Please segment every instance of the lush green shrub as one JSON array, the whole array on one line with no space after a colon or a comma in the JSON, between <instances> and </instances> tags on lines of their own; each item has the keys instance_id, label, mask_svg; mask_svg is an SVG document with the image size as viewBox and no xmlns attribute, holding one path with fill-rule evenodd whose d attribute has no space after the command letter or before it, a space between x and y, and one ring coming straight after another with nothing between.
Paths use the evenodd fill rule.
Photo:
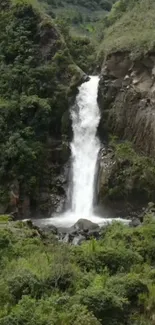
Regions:
<instances>
[{"instance_id":1,"label":"lush green shrub","mask_svg":"<svg viewBox=\"0 0 155 325\"><path fill-rule=\"evenodd\" d=\"M27 270L23 270L17 274L15 274L8 278L8 283L9 291L13 298L13 299L15 302L16 303L21 299L23 295L29 295L32 297L38 298L43 294L44 290L44 285L34 274Z\"/></svg>"},{"instance_id":2,"label":"lush green shrub","mask_svg":"<svg viewBox=\"0 0 155 325\"><path fill-rule=\"evenodd\" d=\"M10 316L3 317L0 321L0 325L10 325L14 324L19 325L23 323L29 325L48 325L49 323L55 325L84 325L87 320L87 325L100 325L100 323L90 311L89 313L84 306L79 305L75 305L69 306L67 310L63 309L63 305L60 313L60 307L56 307L60 304L60 299L56 298L56 297L45 300L43 299L38 302L31 298L25 296L13 310Z\"/></svg>"},{"instance_id":3,"label":"lush green shrub","mask_svg":"<svg viewBox=\"0 0 155 325\"><path fill-rule=\"evenodd\" d=\"M80 297L80 302L88 307L89 310L93 311L94 314L99 320L100 318L103 325L105 323L109 325L114 324L121 324L125 323L128 312L128 303L127 299L118 296L113 293L100 288L95 288L97 289L89 289L82 291L79 293Z\"/></svg>"},{"instance_id":4,"label":"lush green shrub","mask_svg":"<svg viewBox=\"0 0 155 325\"><path fill-rule=\"evenodd\" d=\"M114 150L114 157L116 164L109 178L108 183L107 189L105 191L104 195L108 197L112 200L121 200L125 198L129 201L133 201L135 199L140 202L143 199L145 202L154 201L155 195L155 164L153 159L137 153L130 142L126 141L122 143L117 143L115 138L111 141L111 145Z\"/></svg>"},{"instance_id":5,"label":"lush green shrub","mask_svg":"<svg viewBox=\"0 0 155 325\"><path fill-rule=\"evenodd\" d=\"M10 235L9 237L9 232L4 229L5 230L1 230L0 228L0 250L2 250L10 247L11 246Z\"/></svg>"},{"instance_id":6,"label":"lush green shrub","mask_svg":"<svg viewBox=\"0 0 155 325\"><path fill-rule=\"evenodd\" d=\"M114 292L114 294L116 294L125 298L129 301L131 306L135 308L138 305L139 301L139 295L148 294L149 292L147 285L143 281L139 275L132 273L130 273L126 275L121 274L117 276L111 277L111 278L107 280L106 286L107 290Z\"/></svg>"},{"instance_id":7,"label":"lush green shrub","mask_svg":"<svg viewBox=\"0 0 155 325\"><path fill-rule=\"evenodd\" d=\"M57 19L57 23L59 27L62 34L63 34L69 49L71 55L74 61L84 72L88 73L92 72L95 68L96 62L96 46L95 42L91 39L89 37L76 35L72 35L70 32L68 22L64 19Z\"/></svg>"},{"instance_id":8,"label":"lush green shrub","mask_svg":"<svg viewBox=\"0 0 155 325\"><path fill-rule=\"evenodd\" d=\"M76 257L79 264L82 268L87 270L88 271L92 269L96 270L96 272L102 272L105 267L107 267L111 274L115 273L119 271L129 271L133 263L137 264L142 262L142 257L137 253L132 251L132 250L123 247L118 247L117 251L116 249L117 248L108 246L103 243L100 243L96 242L94 246L93 243L90 242L84 245L83 245L82 249L76 252L77 257Z\"/></svg>"},{"instance_id":9,"label":"lush green shrub","mask_svg":"<svg viewBox=\"0 0 155 325\"><path fill-rule=\"evenodd\" d=\"M0 224L1 244L0 304L0 325L24 324L46 325L50 324L59 325L84 325L86 322L91 325L119 325L146 324L153 325L155 281L154 260L148 248L153 245L155 228L153 219L146 217L143 225L134 229L119 223L115 223L104 228L100 241L92 240L84 243L79 247L74 247L52 240L45 236L41 238L37 230L30 227L25 223L11 222Z\"/></svg>"}]
</instances>

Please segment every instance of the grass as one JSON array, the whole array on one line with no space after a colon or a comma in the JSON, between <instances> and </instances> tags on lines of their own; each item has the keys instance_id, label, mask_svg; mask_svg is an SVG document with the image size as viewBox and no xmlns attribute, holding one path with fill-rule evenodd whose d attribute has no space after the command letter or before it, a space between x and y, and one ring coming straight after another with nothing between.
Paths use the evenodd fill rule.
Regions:
<instances>
[{"instance_id":1,"label":"grass","mask_svg":"<svg viewBox=\"0 0 155 325\"><path fill-rule=\"evenodd\" d=\"M100 48L100 51L106 55L113 52L120 51L131 51L133 58L138 56L154 49L155 45L155 2L152 0L141 0L140 3L136 3L134 7L123 14L120 19L119 19L111 26L105 30L104 35L104 39Z\"/></svg>"},{"instance_id":2,"label":"grass","mask_svg":"<svg viewBox=\"0 0 155 325\"><path fill-rule=\"evenodd\" d=\"M11 3L13 6L25 4L25 5L29 5L33 6L33 8L37 9L41 14L44 10L43 9L43 4L41 3L37 0L11 0Z\"/></svg>"}]
</instances>

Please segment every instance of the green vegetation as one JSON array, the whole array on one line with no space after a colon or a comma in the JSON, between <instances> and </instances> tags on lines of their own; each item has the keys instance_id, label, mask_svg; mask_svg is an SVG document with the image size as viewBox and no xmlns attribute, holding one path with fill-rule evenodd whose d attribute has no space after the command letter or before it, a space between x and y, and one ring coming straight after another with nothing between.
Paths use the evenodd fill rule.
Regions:
<instances>
[{"instance_id":1,"label":"green vegetation","mask_svg":"<svg viewBox=\"0 0 155 325\"><path fill-rule=\"evenodd\" d=\"M93 42L89 37L83 36L73 35L71 34L69 26L65 20L60 19L56 19L57 26L58 26L61 33L63 35L67 45L70 53L74 61L84 72L89 73L93 72L96 66L96 42Z\"/></svg>"},{"instance_id":2,"label":"green vegetation","mask_svg":"<svg viewBox=\"0 0 155 325\"><path fill-rule=\"evenodd\" d=\"M109 15L104 19L102 24L103 34L103 41L100 50L100 55L106 55L109 53L117 51L129 51L134 57L139 56L148 52L154 49L155 45L155 23L154 19L155 11L155 4L154 0L119 0L114 5Z\"/></svg>"},{"instance_id":3,"label":"green vegetation","mask_svg":"<svg viewBox=\"0 0 155 325\"><path fill-rule=\"evenodd\" d=\"M68 4L70 4L74 6L80 6L85 7L91 10L101 9L101 8L106 10L108 11L110 10L112 6L113 0L85 0L87 1L81 0L47 0L48 4L49 4L53 7L63 7L67 5Z\"/></svg>"},{"instance_id":4,"label":"green vegetation","mask_svg":"<svg viewBox=\"0 0 155 325\"><path fill-rule=\"evenodd\" d=\"M134 229L118 223L114 223L106 228L103 228L100 241L93 240L85 242L82 246L75 247L57 242L54 237L42 235L37 229L30 229L25 223L17 222L0 223L0 265L1 269L0 278L0 325L22 324L33 325L86 325L154 325L155 279L155 245L154 241L155 235L155 226L154 215L146 216L143 225Z\"/></svg>"},{"instance_id":5,"label":"green vegetation","mask_svg":"<svg viewBox=\"0 0 155 325\"><path fill-rule=\"evenodd\" d=\"M48 0L48 4L44 5L48 13L57 18L67 22L71 35L85 35L102 44L96 44L99 57L98 62L103 61L103 57L112 52L121 51L129 51L134 58L153 50L155 45L154 40L154 30L155 25L154 21L155 5L154 0L135 0L101 1L62 1Z\"/></svg>"},{"instance_id":6,"label":"green vegetation","mask_svg":"<svg viewBox=\"0 0 155 325\"><path fill-rule=\"evenodd\" d=\"M153 0L118 0L111 9L113 0L67 0L63 1L49 0L45 1L29 0L1 0L0 5L0 168L0 207L8 204L11 185L18 181L19 187L19 200L24 201L25 196L30 198L30 206L40 205L40 192L46 195L46 185L53 195L53 165L59 170L58 158L49 147L56 137L61 142L63 135L68 137L69 121L68 112L69 100L82 80L82 70L89 73L95 69L95 43L86 36L88 33L92 37L98 33L99 39L103 40L101 52L102 60L104 55L113 51L124 50L130 51L134 57L154 48L154 24L155 4ZM119 223L114 223L101 230L101 236L99 240L92 239L77 247L59 242L53 234L46 234L29 223L13 222L9 215L0 215L0 325L155 325L155 214L148 213L145 217L142 225L134 229ZM112 140L111 145L114 151L115 164L109 179L108 187L104 193L111 199L123 199L132 200L136 197L144 201L155 201L155 165L154 160L137 154L129 142L120 143ZM100 15L104 16L103 20L99 24ZM105 18L105 10L110 12ZM42 210L47 209L42 204ZM64 142L64 151L67 150ZM96 28L101 28L99 33Z\"/></svg>"},{"instance_id":7,"label":"green vegetation","mask_svg":"<svg viewBox=\"0 0 155 325\"><path fill-rule=\"evenodd\" d=\"M81 71L74 63L71 57L68 49L61 35L50 18L44 12L40 13L40 5L37 9L37 1L25 0L18 1L14 0L11 2L9 0L0 2L0 108L0 149L1 153L0 158L0 203L3 203L9 199L7 194L11 183L17 179L19 184L20 196L29 195L31 199L36 201L39 195L40 188L45 170L47 171L47 163L46 159L48 154L47 140L51 137L61 138L62 132L62 127L61 122L63 115L68 109L68 94L71 94L75 85L81 80Z\"/></svg>"},{"instance_id":8,"label":"green vegetation","mask_svg":"<svg viewBox=\"0 0 155 325\"><path fill-rule=\"evenodd\" d=\"M65 20L70 27L73 34L92 36L93 35L97 25L97 23L102 17L104 15L111 10L113 3L117 0L86 0L88 1L80 0L39 0L44 6L48 14L50 14L53 18L55 17L59 19Z\"/></svg>"},{"instance_id":9,"label":"green vegetation","mask_svg":"<svg viewBox=\"0 0 155 325\"><path fill-rule=\"evenodd\" d=\"M122 199L134 201L135 200L139 200L139 202L147 202L155 200L155 164L154 159L138 154L134 149L131 143L126 141L126 142L119 143L114 137L110 144L114 151L114 161L116 162L110 176L107 187L102 190L105 192L101 195L105 195L111 199L115 200Z\"/></svg>"}]
</instances>

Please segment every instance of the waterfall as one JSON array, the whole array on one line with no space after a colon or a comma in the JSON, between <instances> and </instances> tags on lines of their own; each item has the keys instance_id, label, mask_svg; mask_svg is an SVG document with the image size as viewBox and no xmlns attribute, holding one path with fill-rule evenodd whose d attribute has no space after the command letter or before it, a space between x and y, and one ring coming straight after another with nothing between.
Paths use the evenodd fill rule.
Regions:
<instances>
[{"instance_id":1,"label":"waterfall","mask_svg":"<svg viewBox=\"0 0 155 325\"><path fill-rule=\"evenodd\" d=\"M102 217L96 216L93 212L94 191L96 190L95 178L97 171L97 163L100 146L100 142L96 135L98 126L100 119L100 113L97 101L98 83L100 79L96 76L92 76L89 81L82 84L79 88L79 92L76 98L75 104L72 106L70 111L72 120L73 138L71 145L71 159L72 163L71 170L71 177L69 187L69 197L71 201L71 205L67 211L60 215L56 215L51 218L39 220L39 224L51 224L60 227L69 227L75 224L81 218L87 219L100 225L103 225L112 222L113 218ZM122 220L120 217L114 220L126 222L128 223L128 220Z\"/></svg>"},{"instance_id":2,"label":"waterfall","mask_svg":"<svg viewBox=\"0 0 155 325\"><path fill-rule=\"evenodd\" d=\"M89 81L83 84L79 88L79 93L77 96L75 104L71 109L71 113L73 133L73 140L71 144L72 160L72 169L73 173L72 186L72 205L71 209L73 214L74 214L79 218L87 218L89 219L92 214L93 216L93 207L94 187L95 175L97 159L100 147L100 143L97 137L96 138L96 133L100 118L100 113L99 108L97 102L97 95L99 78L96 76L92 76Z\"/></svg>"}]
</instances>

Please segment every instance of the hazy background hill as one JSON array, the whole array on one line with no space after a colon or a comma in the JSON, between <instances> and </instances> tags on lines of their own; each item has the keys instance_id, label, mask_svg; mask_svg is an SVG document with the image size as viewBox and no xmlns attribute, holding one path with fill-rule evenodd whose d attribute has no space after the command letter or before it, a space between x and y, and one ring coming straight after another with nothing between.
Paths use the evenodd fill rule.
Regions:
<instances>
[{"instance_id":1,"label":"hazy background hill","mask_svg":"<svg viewBox=\"0 0 155 325\"><path fill-rule=\"evenodd\" d=\"M40 2L44 3L44 7L46 8L47 12L53 16L67 21L70 26L72 33L77 33L83 35L89 35L93 33L96 29L98 23L102 17L110 11L114 2L117 0L86 0L88 1L80 0L40 0Z\"/></svg>"},{"instance_id":2,"label":"hazy background hill","mask_svg":"<svg viewBox=\"0 0 155 325\"><path fill-rule=\"evenodd\" d=\"M103 37L103 41L100 47L103 53L107 53L118 51L131 51L133 56L138 56L141 54L145 54L149 51L154 50L155 44L155 2L154 0L120 0L115 3L109 15L103 18L101 28L103 32L102 37Z\"/></svg>"}]
</instances>

